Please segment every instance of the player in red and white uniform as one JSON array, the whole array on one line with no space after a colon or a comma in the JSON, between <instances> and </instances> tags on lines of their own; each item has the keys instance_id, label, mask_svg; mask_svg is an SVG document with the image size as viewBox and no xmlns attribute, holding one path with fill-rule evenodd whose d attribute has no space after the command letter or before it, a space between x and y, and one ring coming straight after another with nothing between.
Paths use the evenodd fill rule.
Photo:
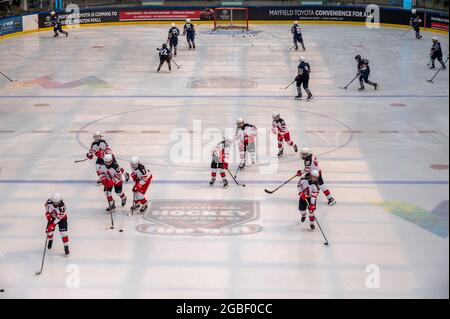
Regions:
<instances>
[{"instance_id":1,"label":"player in red and white uniform","mask_svg":"<svg viewBox=\"0 0 450 319\"><path fill-rule=\"evenodd\" d=\"M245 168L246 162L246 157L247 151L250 155L252 164L255 164L256 160L256 143L257 129L254 125L244 122L243 118L238 118L236 122L237 127L236 128L235 139L239 142L240 162L239 169L242 170Z\"/></svg>"},{"instance_id":2,"label":"player in red and white uniform","mask_svg":"<svg viewBox=\"0 0 450 319\"><path fill-rule=\"evenodd\" d=\"M53 243L53 233L57 225L63 242L65 254L66 256L70 254L68 243L69 239L67 232L68 228L67 215L66 208L60 193L54 193L51 198L46 201L45 206L45 213L47 220L47 225L46 230L48 241L47 248L51 250Z\"/></svg>"},{"instance_id":3,"label":"player in red and white uniform","mask_svg":"<svg viewBox=\"0 0 450 319\"><path fill-rule=\"evenodd\" d=\"M301 222L305 221L307 213L307 208L309 212L310 228L314 230L315 228L314 222L315 222L316 201L320 191L318 183L319 173L317 170L311 170L308 177L301 178L297 186L300 198L299 201L299 210L301 214Z\"/></svg>"},{"instance_id":4,"label":"player in red and white uniform","mask_svg":"<svg viewBox=\"0 0 450 319\"><path fill-rule=\"evenodd\" d=\"M112 154L106 154L103 158L103 164L100 168L100 176L101 182L104 187L104 191L108 201L109 207L106 209L108 212L115 209L115 202L112 195L112 189L114 188L115 192L121 199L121 205L125 206L127 199L123 191L123 175L124 169L120 168L118 164L114 159Z\"/></svg>"},{"instance_id":5,"label":"player in red and white uniform","mask_svg":"<svg viewBox=\"0 0 450 319\"><path fill-rule=\"evenodd\" d=\"M131 177L135 183L133 188L134 200L131 210L134 211L140 207L140 213L143 213L148 207L148 202L145 194L150 184L153 177L151 173L145 167L140 161L139 157L133 155L130 161L131 171L132 169Z\"/></svg>"},{"instance_id":6,"label":"player in red and white uniform","mask_svg":"<svg viewBox=\"0 0 450 319\"><path fill-rule=\"evenodd\" d=\"M272 133L277 135L278 143L278 157L281 157L283 154L283 145L285 141L289 146L293 147L295 152L298 152L298 148L296 144L291 140L290 133L284 120L280 117L280 113L277 112L272 114L272 120L273 118L272 127Z\"/></svg>"},{"instance_id":7,"label":"player in red and white uniform","mask_svg":"<svg viewBox=\"0 0 450 319\"><path fill-rule=\"evenodd\" d=\"M211 179L210 183L211 187L215 182L217 172L218 170L223 182L223 187L228 187L228 182L226 178L225 170L229 169L228 168L229 154L229 148L231 144L231 140L224 137L222 141L216 145L212 152L211 173Z\"/></svg>"},{"instance_id":8,"label":"player in red and white uniform","mask_svg":"<svg viewBox=\"0 0 450 319\"><path fill-rule=\"evenodd\" d=\"M103 159L106 154L113 154L112 151L108 145L108 144L103 138L103 137L99 131L93 133L93 136L94 140L91 145L91 147L86 156L88 159L92 159L96 156L96 162L95 166L96 172L100 179L96 182L99 184L101 183L100 174L100 169L103 164Z\"/></svg>"},{"instance_id":9,"label":"player in red and white uniform","mask_svg":"<svg viewBox=\"0 0 450 319\"><path fill-rule=\"evenodd\" d=\"M329 207L337 203L332 196L328 188L325 184L323 180L323 176L321 168L319 167L319 163L317 158L307 147L301 149L300 155L304 162L304 173L306 173L305 177L308 177L308 175L313 169L319 172L318 182L320 190L322 190L325 196L327 197Z\"/></svg>"}]
</instances>

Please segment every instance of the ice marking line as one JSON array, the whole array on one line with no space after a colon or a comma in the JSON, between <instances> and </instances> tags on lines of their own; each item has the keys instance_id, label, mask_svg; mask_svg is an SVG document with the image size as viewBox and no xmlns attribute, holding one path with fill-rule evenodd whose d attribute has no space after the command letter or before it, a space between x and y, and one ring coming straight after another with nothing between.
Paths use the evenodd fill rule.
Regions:
<instances>
[{"instance_id":1,"label":"ice marking line","mask_svg":"<svg viewBox=\"0 0 450 319\"><path fill-rule=\"evenodd\" d=\"M300 133L311 134L315 134L324 140L323 134L327 135L340 133L351 134L429 134L433 135L445 132L441 132L433 130L426 131L426 130L409 131L389 130L355 130L351 131L345 130L302 130L292 129L291 131ZM7 134L18 133L23 134L40 133L38 134L47 133L70 134L88 134L96 131L94 130L24 130L0 130L0 134ZM107 130L103 133L114 134L168 134L171 132L168 130ZM192 129L187 131L192 134L193 133Z\"/></svg>"},{"instance_id":2,"label":"ice marking line","mask_svg":"<svg viewBox=\"0 0 450 319\"><path fill-rule=\"evenodd\" d=\"M357 181L339 180L329 180L326 184L343 185L449 185L449 180L361 180ZM22 180L16 179L7 179L3 180L0 180L0 184L95 184L96 180L84 180L82 179L78 180L73 179L61 180L50 180L26 179ZM152 183L173 185L194 184L208 184L208 181L202 180L153 180ZM281 184L283 180L243 180L240 182L247 184L252 184L256 185L263 184ZM291 184L295 184L296 182L292 180Z\"/></svg>"},{"instance_id":3,"label":"ice marking line","mask_svg":"<svg viewBox=\"0 0 450 319\"><path fill-rule=\"evenodd\" d=\"M55 95L36 95L10 96L2 95L0 99L9 99L7 98L16 99L41 98L61 98L65 99L70 98L84 98L82 99L97 98L99 99L104 98L112 99L117 98L147 98L152 99L156 98L171 99L196 98L259 98L268 99L266 98L285 99L292 100L292 95L63 95L59 96ZM449 95L398 95L392 94L394 95L316 95L315 98L355 98L359 99L364 98L449 98Z\"/></svg>"},{"instance_id":4,"label":"ice marking line","mask_svg":"<svg viewBox=\"0 0 450 319\"><path fill-rule=\"evenodd\" d=\"M346 136L347 140L341 144L327 151L317 154L319 156L329 154L344 148L352 142L354 136L352 128L345 123L340 120L334 118L325 114L310 111L299 108L283 106L280 106L277 108L291 110L296 109L297 112L301 112L314 115L333 121L344 127L349 134ZM148 107L132 110L119 112L110 114L89 122L81 127L76 135L76 139L79 145L85 149L89 149L89 147L83 144L80 138L80 134L88 127L98 122L117 116L132 113L147 111L153 111L158 109L162 109L182 107L187 107L184 105L174 104L176 105L164 106L156 106ZM168 166L157 163L146 162L148 163L142 163L154 166ZM267 107L264 105L260 105L256 106L249 104L248 107ZM192 107L202 107L202 104L190 106ZM298 159L293 159L285 163L296 161ZM117 159L124 160L123 158L117 157ZM257 163L256 166L260 166Z\"/></svg>"}]
</instances>

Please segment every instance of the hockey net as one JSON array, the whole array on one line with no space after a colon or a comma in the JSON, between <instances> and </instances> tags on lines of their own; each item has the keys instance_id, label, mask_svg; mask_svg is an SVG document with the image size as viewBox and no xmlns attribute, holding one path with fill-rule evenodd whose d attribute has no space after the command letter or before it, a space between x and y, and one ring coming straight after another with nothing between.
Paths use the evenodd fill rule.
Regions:
<instances>
[{"instance_id":1,"label":"hockey net","mask_svg":"<svg viewBox=\"0 0 450 319\"><path fill-rule=\"evenodd\" d=\"M218 8L214 9L214 30L227 29L239 29L248 30L248 8L227 8Z\"/></svg>"}]
</instances>

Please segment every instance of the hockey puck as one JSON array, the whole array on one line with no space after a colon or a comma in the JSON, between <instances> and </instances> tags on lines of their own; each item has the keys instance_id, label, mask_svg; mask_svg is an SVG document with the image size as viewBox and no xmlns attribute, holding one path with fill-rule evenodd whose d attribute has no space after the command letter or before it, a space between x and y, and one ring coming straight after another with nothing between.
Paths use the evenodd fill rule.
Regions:
<instances>
[{"instance_id":1,"label":"hockey puck","mask_svg":"<svg viewBox=\"0 0 450 319\"><path fill-rule=\"evenodd\" d=\"M2 292L6 291L4 289L0 289L0 292L4 293Z\"/></svg>"},{"instance_id":2,"label":"hockey puck","mask_svg":"<svg viewBox=\"0 0 450 319\"><path fill-rule=\"evenodd\" d=\"M327 241L325 244L324 242L324 245L328 246L328 245Z\"/></svg>"},{"instance_id":3,"label":"hockey puck","mask_svg":"<svg viewBox=\"0 0 450 319\"><path fill-rule=\"evenodd\" d=\"M119 232L123 232L122 228L121 230L120 228Z\"/></svg>"}]
</instances>

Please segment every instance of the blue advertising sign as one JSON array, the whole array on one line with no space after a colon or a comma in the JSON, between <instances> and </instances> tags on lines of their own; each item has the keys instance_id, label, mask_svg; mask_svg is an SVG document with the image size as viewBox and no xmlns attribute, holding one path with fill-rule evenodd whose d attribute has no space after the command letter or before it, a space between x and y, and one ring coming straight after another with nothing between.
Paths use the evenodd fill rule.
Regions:
<instances>
[{"instance_id":1,"label":"blue advertising sign","mask_svg":"<svg viewBox=\"0 0 450 319\"><path fill-rule=\"evenodd\" d=\"M20 32L23 30L22 21L22 17L18 16L19 17L11 17L0 19L0 36L13 33Z\"/></svg>"}]
</instances>

